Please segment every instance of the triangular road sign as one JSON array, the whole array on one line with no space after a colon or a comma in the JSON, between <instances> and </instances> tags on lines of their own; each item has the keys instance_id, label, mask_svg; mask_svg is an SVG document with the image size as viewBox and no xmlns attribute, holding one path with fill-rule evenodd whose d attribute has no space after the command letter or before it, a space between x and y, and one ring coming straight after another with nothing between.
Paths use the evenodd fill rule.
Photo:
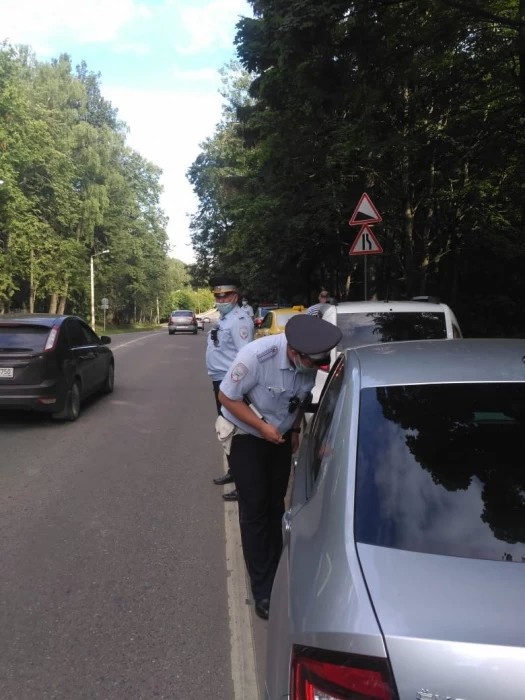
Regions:
<instances>
[{"instance_id":1,"label":"triangular road sign","mask_svg":"<svg viewBox=\"0 0 525 700\"><path fill-rule=\"evenodd\" d=\"M349 225L357 225L378 223L382 221L382 217L381 216L375 207L367 193L363 193L356 208L349 221Z\"/></svg>"},{"instance_id":2,"label":"triangular road sign","mask_svg":"<svg viewBox=\"0 0 525 700\"><path fill-rule=\"evenodd\" d=\"M371 228L365 224L360 230L349 252L349 255L361 255L383 253L383 249L377 240Z\"/></svg>"}]
</instances>

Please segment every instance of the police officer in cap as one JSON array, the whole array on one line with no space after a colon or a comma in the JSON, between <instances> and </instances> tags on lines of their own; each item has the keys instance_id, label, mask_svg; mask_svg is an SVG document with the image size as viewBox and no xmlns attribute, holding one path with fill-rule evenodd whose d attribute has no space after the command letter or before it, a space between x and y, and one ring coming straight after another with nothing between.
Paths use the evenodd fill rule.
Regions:
<instances>
[{"instance_id":1,"label":"police officer in cap","mask_svg":"<svg viewBox=\"0 0 525 700\"><path fill-rule=\"evenodd\" d=\"M219 322L208 334L207 340L206 359L207 372L211 379L218 412L220 413L221 405L218 399L218 392L220 384L237 353L244 345L253 340L254 326L249 314L238 306L238 281L229 275L218 275L209 280L220 316ZM228 469L228 472L214 479L214 484L221 485L233 483L233 477ZM223 499L229 501L237 501L237 491L233 491L223 494Z\"/></svg>"},{"instance_id":2,"label":"police officer in cap","mask_svg":"<svg viewBox=\"0 0 525 700\"><path fill-rule=\"evenodd\" d=\"M298 449L304 403L313 388L318 367L329 362L329 352L341 339L341 331L334 325L317 317L302 313L290 318L283 333L257 339L240 350L220 385L219 398L222 405L222 414L234 427L230 446L229 465L238 490L240 531L244 557L250 579L256 614L263 619L268 619L271 590L282 547L281 523L291 466L291 455Z\"/></svg>"}]
</instances>

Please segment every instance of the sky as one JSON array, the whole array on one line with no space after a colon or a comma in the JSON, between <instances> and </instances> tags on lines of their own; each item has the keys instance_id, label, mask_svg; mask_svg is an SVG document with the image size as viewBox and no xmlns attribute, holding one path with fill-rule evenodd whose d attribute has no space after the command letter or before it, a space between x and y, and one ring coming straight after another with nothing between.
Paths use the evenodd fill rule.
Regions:
<instances>
[{"instance_id":1,"label":"sky","mask_svg":"<svg viewBox=\"0 0 525 700\"><path fill-rule=\"evenodd\" d=\"M199 153L199 145L208 137L212 136L221 117L222 99L218 92L221 82L219 70L236 56L234 41L237 21L243 16L252 17L251 7L246 0L80 0L0 0L0 41L7 40L10 45L25 44L31 46L38 60L47 61L67 52L75 66L84 60L90 72L100 73L101 94L118 110L118 115L129 127L127 144L162 169L161 183L164 189L160 205L169 218L168 231L171 256L189 264L194 261L189 232L189 215L196 211L198 202L186 177L186 172Z\"/></svg>"}]
</instances>

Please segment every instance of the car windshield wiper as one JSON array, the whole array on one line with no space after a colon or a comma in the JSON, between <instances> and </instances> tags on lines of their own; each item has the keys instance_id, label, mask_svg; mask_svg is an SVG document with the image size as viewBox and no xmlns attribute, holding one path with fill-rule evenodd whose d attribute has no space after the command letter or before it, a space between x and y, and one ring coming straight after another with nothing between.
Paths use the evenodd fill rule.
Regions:
<instances>
[{"instance_id":1,"label":"car windshield wiper","mask_svg":"<svg viewBox=\"0 0 525 700\"><path fill-rule=\"evenodd\" d=\"M17 347L0 347L0 352L33 352L34 350L33 348Z\"/></svg>"}]
</instances>

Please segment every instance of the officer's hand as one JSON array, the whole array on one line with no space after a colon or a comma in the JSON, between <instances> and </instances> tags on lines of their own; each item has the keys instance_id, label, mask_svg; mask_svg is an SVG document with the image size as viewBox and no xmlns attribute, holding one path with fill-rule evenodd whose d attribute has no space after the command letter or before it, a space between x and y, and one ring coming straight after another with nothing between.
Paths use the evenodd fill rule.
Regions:
<instances>
[{"instance_id":1,"label":"officer's hand","mask_svg":"<svg viewBox=\"0 0 525 700\"><path fill-rule=\"evenodd\" d=\"M275 444L280 444L284 442L284 439L275 426L265 422L260 430L261 434L264 439L269 441Z\"/></svg>"}]
</instances>

